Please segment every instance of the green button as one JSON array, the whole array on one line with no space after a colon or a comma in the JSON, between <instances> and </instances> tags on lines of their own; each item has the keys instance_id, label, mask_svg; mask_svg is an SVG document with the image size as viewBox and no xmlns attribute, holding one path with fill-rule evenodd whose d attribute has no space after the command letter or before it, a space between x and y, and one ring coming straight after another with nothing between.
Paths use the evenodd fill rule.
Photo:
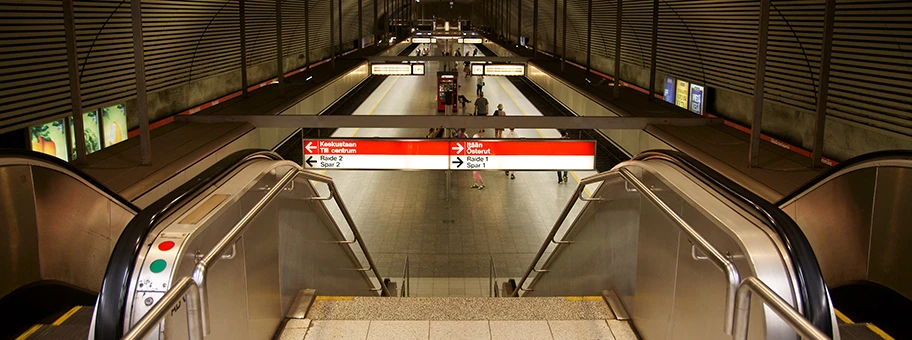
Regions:
<instances>
[{"instance_id":1,"label":"green button","mask_svg":"<svg viewBox=\"0 0 912 340\"><path fill-rule=\"evenodd\" d=\"M159 259L154 261L153 261L150 266L150 270L154 273L159 273L163 271L166 267L167 265L165 260Z\"/></svg>"}]
</instances>

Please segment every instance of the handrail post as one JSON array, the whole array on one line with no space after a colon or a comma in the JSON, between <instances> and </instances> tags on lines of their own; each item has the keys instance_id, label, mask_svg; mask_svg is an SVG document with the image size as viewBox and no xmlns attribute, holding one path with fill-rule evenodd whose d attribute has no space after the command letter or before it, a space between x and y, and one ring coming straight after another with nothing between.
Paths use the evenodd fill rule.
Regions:
<instances>
[{"instance_id":1,"label":"handrail post","mask_svg":"<svg viewBox=\"0 0 912 340\"><path fill-rule=\"evenodd\" d=\"M207 283L206 278L205 279L207 268L203 263L197 263L191 277L196 285L196 298L198 301L198 310L200 318L200 331L205 335L210 334L208 304L208 295L206 287Z\"/></svg>"},{"instance_id":2,"label":"handrail post","mask_svg":"<svg viewBox=\"0 0 912 340\"><path fill-rule=\"evenodd\" d=\"M830 340L828 336L815 327L797 311L792 307L769 287L756 277L748 277L739 284L737 291L737 303L733 340L746 340L748 335L748 327L750 312L751 297L753 292L758 293L765 304L778 315L794 330L803 338L817 340Z\"/></svg>"},{"instance_id":3,"label":"handrail post","mask_svg":"<svg viewBox=\"0 0 912 340\"><path fill-rule=\"evenodd\" d=\"M201 340L204 338L204 334L208 334L204 327L202 313L202 297L200 289L198 287L192 287L188 290L186 295L187 307L188 336L190 340Z\"/></svg>"},{"instance_id":4,"label":"handrail post","mask_svg":"<svg viewBox=\"0 0 912 340\"><path fill-rule=\"evenodd\" d=\"M510 296L516 297L521 289L524 283L533 271L536 265L543 255L552 240L570 212L575 204L585 185L579 184L566 205L546 238L546 240L542 245L530 264L523 276L517 284L516 289L512 292Z\"/></svg>"},{"instance_id":5,"label":"handrail post","mask_svg":"<svg viewBox=\"0 0 912 340\"><path fill-rule=\"evenodd\" d=\"M725 333L731 335L733 331L736 297L736 292L741 281L739 272L736 266L690 226L650 189L629 170L625 168L621 168L617 170L625 179L636 187L638 191L646 197L652 202L681 229L687 234L687 237L694 241L694 245L699 247L703 252L709 254L709 257L716 266L726 274L727 283L726 292L725 321L723 326Z\"/></svg>"},{"instance_id":6,"label":"handrail post","mask_svg":"<svg viewBox=\"0 0 912 340\"><path fill-rule=\"evenodd\" d=\"M348 210L340 196L334 193L338 190L331 180L326 182L330 190L331 195L334 195L337 204L352 232L367 260L370 267L377 278L381 287L381 291L387 296L391 296L388 287L383 282L383 280L373 260L365 246L362 238Z\"/></svg>"}]
</instances>

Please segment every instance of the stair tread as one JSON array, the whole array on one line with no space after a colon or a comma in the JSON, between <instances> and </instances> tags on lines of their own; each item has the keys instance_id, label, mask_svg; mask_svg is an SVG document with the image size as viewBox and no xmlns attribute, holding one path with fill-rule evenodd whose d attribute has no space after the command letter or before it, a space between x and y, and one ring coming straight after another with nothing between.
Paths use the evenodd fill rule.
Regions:
<instances>
[{"instance_id":1,"label":"stair tread","mask_svg":"<svg viewBox=\"0 0 912 340\"><path fill-rule=\"evenodd\" d=\"M883 340L884 338L869 328L866 323L856 323L854 324L840 323L839 328L841 339L846 340Z\"/></svg>"},{"instance_id":2,"label":"stair tread","mask_svg":"<svg viewBox=\"0 0 912 340\"><path fill-rule=\"evenodd\" d=\"M615 319L614 315L606 303L598 297L540 297L518 298L462 297L410 297L404 298L370 297L336 298L318 297L308 312L307 317L314 320L430 320L434 321L453 320L602 320Z\"/></svg>"},{"instance_id":3,"label":"stair tread","mask_svg":"<svg viewBox=\"0 0 912 340\"><path fill-rule=\"evenodd\" d=\"M30 340L53 339L58 340L84 340L88 338L89 329L89 325L62 325L58 326L48 325L43 325L40 329L27 338Z\"/></svg>"}]
</instances>

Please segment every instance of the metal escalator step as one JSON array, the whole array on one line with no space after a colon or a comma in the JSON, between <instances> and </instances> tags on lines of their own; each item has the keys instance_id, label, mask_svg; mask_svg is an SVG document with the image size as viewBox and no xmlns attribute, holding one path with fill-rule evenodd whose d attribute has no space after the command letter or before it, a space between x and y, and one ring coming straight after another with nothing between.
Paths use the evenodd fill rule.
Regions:
<instances>
[{"instance_id":1,"label":"metal escalator step","mask_svg":"<svg viewBox=\"0 0 912 340\"><path fill-rule=\"evenodd\" d=\"M55 324L60 325L79 325L86 326L90 325L92 317L94 310L94 306L78 306L73 308L76 310L69 317L64 320L56 320L62 322L55 322Z\"/></svg>"},{"instance_id":2,"label":"metal escalator step","mask_svg":"<svg viewBox=\"0 0 912 340\"><path fill-rule=\"evenodd\" d=\"M839 330L841 339L846 340L891 340L894 339L874 326L878 331L873 330L870 324L855 324L839 323Z\"/></svg>"},{"instance_id":3,"label":"metal escalator step","mask_svg":"<svg viewBox=\"0 0 912 340\"><path fill-rule=\"evenodd\" d=\"M19 340L21 340L30 339L32 335L39 331L39 330L46 325L39 324L35 325L34 325L14 339Z\"/></svg>"},{"instance_id":4,"label":"metal escalator step","mask_svg":"<svg viewBox=\"0 0 912 340\"><path fill-rule=\"evenodd\" d=\"M58 326L50 325L42 325L42 327L25 339L34 340L52 339L59 340L84 340L88 338L89 329L89 325L62 325Z\"/></svg>"}]
</instances>

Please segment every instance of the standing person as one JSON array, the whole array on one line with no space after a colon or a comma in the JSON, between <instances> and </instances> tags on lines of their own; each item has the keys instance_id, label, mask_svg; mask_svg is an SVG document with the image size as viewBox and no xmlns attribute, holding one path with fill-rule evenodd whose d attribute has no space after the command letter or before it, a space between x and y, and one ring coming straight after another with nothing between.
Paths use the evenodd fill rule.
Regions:
<instances>
[{"instance_id":1,"label":"standing person","mask_svg":"<svg viewBox=\"0 0 912 340\"><path fill-rule=\"evenodd\" d=\"M463 138L468 138L468 136L466 133L466 129L464 128L460 128L458 131L457 135L456 133L456 138L465 139Z\"/></svg>"},{"instance_id":2,"label":"standing person","mask_svg":"<svg viewBox=\"0 0 912 340\"><path fill-rule=\"evenodd\" d=\"M480 116L487 116L489 102L484 96L484 92L479 92L479 96L474 103L475 107L475 115Z\"/></svg>"},{"instance_id":3,"label":"standing person","mask_svg":"<svg viewBox=\"0 0 912 340\"><path fill-rule=\"evenodd\" d=\"M477 47L476 50L475 48L472 55L473 57L477 55L478 51Z\"/></svg>"},{"instance_id":4,"label":"standing person","mask_svg":"<svg viewBox=\"0 0 912 340\"><path fill-rule=\"evenodd\" d=\"M476 93L480 95L483 91L483 87L485 86L484 80L484 76L483 75L479 75L477 78L476 88Z\"/></svg>"},{"instance_id":5,"label":"standing person","mask_svg":"<svg viewBox=\"0 0 912 340\"><path fill-rule=\"evenodd\" d=\"M557 171L558 183L561 184L568 183L568 171L564 170L563 171L559 170ZM563 131L561 136L560 139L569 139L569 132L565 131Z\"/></svg>"},{"instance_id":6,"label":"standing person","mask_svg":"<svg viewBox=\"0 0 912 340\"><path fill-rule=\"evenodd\" d=\"M465 78L467 79L469 78L471 73L470 63L467 59L465 62L464 60L464 68Z\"/></svg>"},{"instance_id":7,"label":"standing person","mask_svg":"<svg viewBox=\"0 0 912 340\"><path fill-rule=\"evenodd\" d=\"M493 112L492 116L504 116L506 115L502 104L498 104L497 108L498 109ZM495 138L503 138L503 133L504 129L502 128L495 128Z\"/></svg>"},{"instance_id":8,"label":"standing person","mask_svg":"<svg viewBox=\"0 0 912 340\"><path fill-rule=\"evenodd\" d=\"M509 128L509 130L506 135L506 138L514 139L519 138L519 137L515 131L515 128ZM511 180L515 180L515 171L511 171L507 170L509 171L505 171L505 175L509 175Z\"/></svg>"},{"instance_id":9,"label":"standing person","mask_svg":"<svg viewBox=\"0 0 912 340\"><path fill-rule=\"evenodd\" d=\"M472 188L476 188L480 190L484 189L485 187L484 181L481 175L480 171L474 170L473 169L474 186L473 184ZM484 129L480 129L478 133L474 134L472 138L482 138L484 133Z\"/></svg>"}]
</instances>

